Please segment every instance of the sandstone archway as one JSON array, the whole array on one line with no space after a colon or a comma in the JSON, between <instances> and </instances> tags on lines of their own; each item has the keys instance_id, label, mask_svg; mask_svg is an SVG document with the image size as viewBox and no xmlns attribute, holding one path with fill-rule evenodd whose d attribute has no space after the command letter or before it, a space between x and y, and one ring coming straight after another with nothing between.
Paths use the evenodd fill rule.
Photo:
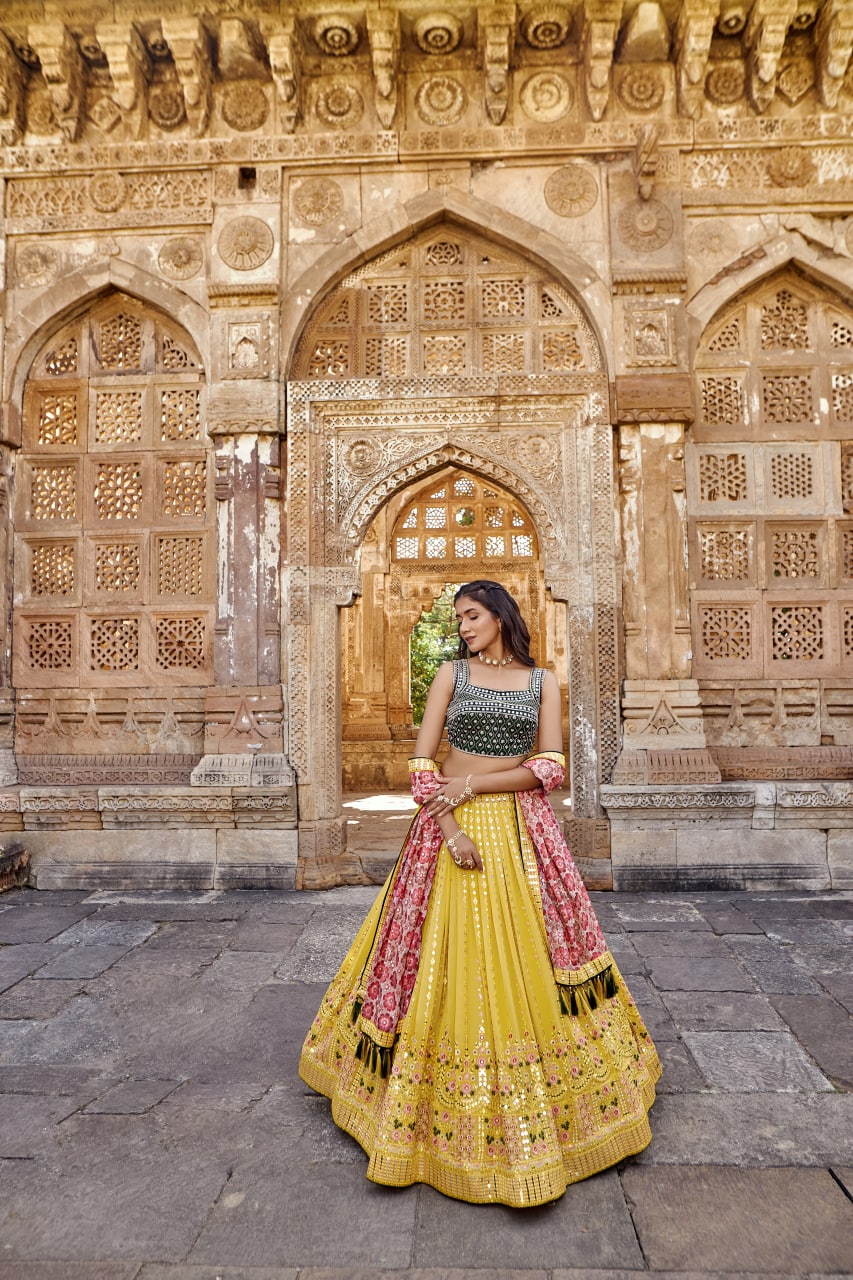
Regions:
<instances>
[{"instance_id":1,"label":"sandstone archway","mask_svg":"<svg viewBox=\"0 0 853 1280\"><path fill-rule=\"evenodd\" d=\"M609 775L618 750L618 587L609 396L601 351L581 306L564 287L523 256L448 223L439 225L356 269L326 298L300 340L287 393L288 567L285 576L286 683L288 688L290 753L299 784L301 884L327 884L358 872L347 860L340 817L342 737L341 611L361 593L367 533L380 510L452 468L494 482L530 513L540 545L542 597L563 603L565 621L555 647L564 649L568 681L568 748L572 765L574 822L599 822L598 787Z\"/></svg>"}]
</instances>

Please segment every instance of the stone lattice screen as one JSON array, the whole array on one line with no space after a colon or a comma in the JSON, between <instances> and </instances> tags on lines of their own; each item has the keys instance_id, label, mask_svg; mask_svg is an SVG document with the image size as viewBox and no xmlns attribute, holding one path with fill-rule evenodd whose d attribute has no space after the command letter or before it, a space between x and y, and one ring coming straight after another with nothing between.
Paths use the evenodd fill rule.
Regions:
<instances>
[{"instance_id":1,"label":"stone lattice screen","mask_svg":"<svg viewBox=\"0 0 853 1280\"><path fill-rule=\"evenodd\" d=\"M15 680L21 688L58 687L200 685L211 679L213 576L208 451L204 424L203 373L190 341L178 328L124 296L116 296L66 326L46 344L34 362L25 392L22 452L17 475L15 558Z\"/></svg>"},{"instance_id":2,"label":"stone lattice screen","mask_svg":"<svg viewBox=\"0 0 853 1280\"><path fill-rule=\"evenodd\" d=\"M399 563L418 562L428 574L430 567L447 566L457 571L456 576L470 580L475 576L494 577L507 569L512 562L537 563L538 547L532 523L524 509L506 495L470 476L462 474L448 480L438 488L422 494L402 511L395 524L391 542L391 559Z\"/></svg>"},{"instance_id":3,"label":"stone lattice screen","mask_svg":"<svg viewBox=\"0 0 853 1280\"><path fill-rule=\"evenodd\" d=\"M689 470L693 636L698 676L776 679L849 675L853 669L853 390L853 316L838 301L791 272L776 278L730 308L707 332L697 357L697 420Z\"/></svg>"},{"instance_id":4,"label":"stone lattice screen","mask_svg":"<svg viewBox=\"0 0 853 1280\"><path fill-rule=\"evenodd\" d=\"M562 373L599 370L598 346L582 313L565 292L514 255L501 255L492 245L473 237L430 233L352 273L332 294L296 355L295 378L419 377L484 374Z\"/></svg>"}]
</instances>

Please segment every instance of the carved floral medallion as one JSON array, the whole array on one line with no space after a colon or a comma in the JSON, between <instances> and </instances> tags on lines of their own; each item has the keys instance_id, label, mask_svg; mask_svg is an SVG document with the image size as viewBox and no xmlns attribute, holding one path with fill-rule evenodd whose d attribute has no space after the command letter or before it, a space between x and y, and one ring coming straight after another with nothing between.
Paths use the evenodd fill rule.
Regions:
<instances>
[{"instance_id":1,"label":"carved floral medallion","mask_svg":"<svg viewBox=\"0 0 853 1280\"><path fill-rule=\"evenodd\" d=\"M127 193L127 188L124 180L119 174L111 172L104 172L94 176L89 183L89 196L94 208L101 212L114 212L124 203Z\"/></svg>"},{"instance_id":2,"label":"carved floral medallion","mask_svg":"<svg viewBox=\"0 0 853 1280\"><path fill-rule=\"evenodd\" d=\"M631 110L647 112L655 110L662 103L664 96L664 85L661 75L654 69L642 66L636 66L627 70L619 82L617 93L620 99Z\"/></svg>"},{"instance_id":3,"label":"carved floral medallion","mask_svg":"<svg viewBox=\"0 0 853 1280\"><path fill-rule=\"evenodd\" d=\"M563 217L577 217L587 213L595 206L598 196L598 187L592 174L581 165L571 164L562 167L549 177L544 186L544 196L549 208L557 215Z\"/></svg>"},{"instance_id":4,"label":"carved floral medallion","mask_svg":"<svg viewBox=\"0 0 853 1280\"><path fill-rule=\"evenodd\" d=\"M363 114L364 106L363 99L358 89L346 82L336 80L319 90L315 106L316 114L321 121L332 128L341 129L349 128L357 124Z\"/></svg>"},{"instance_id":5,"label":"carved floral medallion","mask_svg":"<svg viewBox=\"0 0 853 1280\"><path fill-rule=\"evenodd\" d=\"M269 113L269 103L262 87L257 81L247 80L226 85L222 101L222 114L227 124L236 130L246 132L260 128L265 122Z\"/></svg>"},{"instance_id":6,"label":"carved floral medallion","mask_svg":"<svg viewBox=\"0 0 853 1280\"><path fill-rule=\"evenodd\" d=\"M319 227L325 225L339 217L343 209L343 193L338 183L329 178L312 178L302 180L293 190L293 207L297 220L306 226Z\"/></svg>"},{"instance_id":7,"label":"carved floral medallion","mask_svg":"<svg viewBox=\"0 0 853 1280\"><path fill-rule=\"evenodd\" d=\"M564 5L554 4L538 5L527 13L521 22L521 32L527 43L534 49L547 50L559 47L567 38L570 21L568 10Z\"/></svg>"},{"instance_id":8,"label":"carved floral medallion","mask_svg":"<svg viewBox=\"0 0 853 1280\"><path fill-rule=\"evenodd\" d=\"M690 237L690 245L692 253L699 259L708 257L721 258L731 257L734 253L737 242L733 232L726 224L720 221L711 221L702 223L693 230Z\"/></svg>"},{"instance_id":9,"label":"carved floral medallion","mask_svg":"<svg viewBox=\"0 0 853 1280\"><path fill-rule=\"evenodd\" d=\"M178 237L165 242L161 248L158 257L158 264L164 274L174 279L187 279L197 274L204 261L203 252L198 241L190 237Z\"/></svg>"},{"instance_id":10,"label":"carved floral medallion","mask_svg":"<svg viewBox=\"0 0 853 1280\"><path fill-rule=\"evenodd\" d=\"M186 108L183 91L179 86L167 84L153 87L149 96L149 113L152 120L159 128L169 131L178 127L184 122L186 116Z\"/></svg>"},{"instance_id":11,"label":"carved floral medallion","mask_svg":"<svg viewBox=\"0 0 853 1280\"><path fill-rule=\"evenodd\" d=\"M674 226L672 215L662 202L652 199L646 201L638 199L627 203L618 213L617 222L619 233L624 243L637 252L644 253L654 252L664 247L672 237Z\"/></svg>"},{"instance_id":12,"label":"carved floral medallion","mask_svg":"<svg viewBox=\"0 0 853 1280\"><path fill-rule=\"evenodd\" d=\"M265 222L255 217L241 217L233 220L226 225L219 239L218 252L223 261L234 270L245 271L255 269L267 261L272 253L274 245L273 233Z\"/></svg>"},{"instance_id":13,"label":"carved floral medallion","mask_svg":"<svg viewBox=\"0 0 853 1280\"><path fill-rule=\"evenodd\" d=\"M448 12L440 11L433 11L416 20L413 32L415 40L422 51L429 54L439 55L451 53L458 47L462 36L462 24L458 18Z\"/></svg>"},{"instance_id":14,"label":"carved floral medallion","mask_svg":"<svg viewBox=\"0 0 853 1280\"><path fill-rule=\"evenodd\" d=\"M572 106L574 97L572 89L567 80L560 74L553 72L541 72L527 79L520 92L520 103L526 115L535 122L552 123L564 117Z\"/></svg>"},{"instance_id":15,"label":"carved floral medallion","mask_svg":"<svg viewBox=\"0 0 853 1280\"><path fill-rule=\"evenodd\" d=\"M724 106L731 105L737 102L743 97L745 80L744 68L742 63L738 61L719 65L710 70L706 78L705 88L707 97L715 104Z\"/></svg>"},{"instance_id":16,"label":"carved floral medallion","mask_svg":"<svg viewBox=\"0 0 853 1280\"><path fill-rule=\"evenodd\" d=\"M359 438L350 442L344 447L341 460L344 472L360 478L365 478L377 472L382 464L382 451L380 446L374 441L368 438Z\"/></svg>"},{"instance_id":17,"label":"carved floral medallion","mask_svg":"<svg viewBox=\"0 0 853 1280\"><path fill-rule=\"evenodd\" d=\"M768 161L768 174L774 185L787 187L791 186L798 187L807 186L816 176L815 164L806 148L790 146L773 151Z\"/></svg>"},{"instance_id":18,"label":"carved floral medallion","mask_svg":"<svg viewBox=\"0 0 853 1280\"><path fill-rule=\"evenodd\" d=\"M59 259L56 250L49 245L30 244L18 247L15 259L17 282L24 287L38 287L51 283L56 277Z\"/></svg>"},{"instance_id":19,"label":"carved floral medallion","mask_svg":"<svg viewBox=\"0 0 853 1280\"><path fill-rule=\"evenodd\" d=\"M435 126L445 126L457 123L461 117L467 105L467 96L465 90L459 81L449 76L436 76L421 85L416 94L415 106L419 116L425 123Z\"/></svg>"},{"instance_id":20,"label":"carved floral medallion","mask_svg":"<svg viewBox=\"0 0 853 1280\"><path fill-rule=\"evenodd\" d=\"M313 32L315 41L323 53L335 57L345 56L354 53L359 43L359 34L357 26L345 15L337 13L321 17L315 22Z\"/></svg>"}]
</instances>

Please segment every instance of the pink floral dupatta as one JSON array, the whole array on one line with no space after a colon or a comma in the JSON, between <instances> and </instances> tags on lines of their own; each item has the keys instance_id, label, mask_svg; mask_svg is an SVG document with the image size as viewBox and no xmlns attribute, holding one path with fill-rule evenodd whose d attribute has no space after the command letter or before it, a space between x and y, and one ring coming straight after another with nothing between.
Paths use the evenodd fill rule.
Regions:
<instances>
[{"instance_id":1,"label":"pink floral dupatta","mask_svg":"<svg viewBox=\"0 0 853 1280\"><path fill-rule=\"evenodd\" d=\"M561 752L539 752L523 762L543 785L515 795L517 811L528 833L535 856L535 868L531 868L534 893L538 891L554 973L564 1013L575 1015L581 1003L591 1008L617 992L611 970L612 960L585 888L566 845L556 816L546 797L565 777L565 759ZM387 1076L399 1027L408 1008L419 968L422 931L443 836L436 822L420 807L412 822L386 893L373 944L355 999L352 1015L361 1033L358 1056ZM420 806L443 786L438 766L432 759L417 758L408 762L413 797Z\"/></svg>"}]
</instances>

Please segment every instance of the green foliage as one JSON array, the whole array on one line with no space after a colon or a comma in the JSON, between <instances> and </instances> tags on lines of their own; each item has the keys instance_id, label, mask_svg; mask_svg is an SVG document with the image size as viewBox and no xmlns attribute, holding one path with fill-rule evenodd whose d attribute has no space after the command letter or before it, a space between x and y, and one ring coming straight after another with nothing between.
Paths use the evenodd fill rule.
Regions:
<instances>
[{"instance_id":1,"label":"green foliage","mask_svg":"<svg viewBox=\"0 0 853 1280\"><path fill-rule=\"evenodd\" d=\"M457 588L456 584L447 584L430 611L422 614L412 633L410 641L410 689L414 723L418 727L422 720L427 695L436 671L442 662L455 657L458 645L458 633L453 604L453 597Z\"/></svg>"}]
</instances>

